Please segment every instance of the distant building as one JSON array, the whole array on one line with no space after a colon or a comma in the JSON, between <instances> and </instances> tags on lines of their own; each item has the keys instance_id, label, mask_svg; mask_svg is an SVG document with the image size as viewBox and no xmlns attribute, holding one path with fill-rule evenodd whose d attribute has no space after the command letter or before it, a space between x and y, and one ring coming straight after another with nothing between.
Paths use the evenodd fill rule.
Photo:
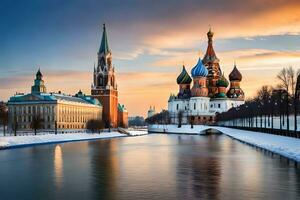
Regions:
<instances>
[{"instance_id":1,"label":"distant building","mask_svg":"<svg viewBox=\"0 0 300 200\"><path fill-rule=\"evenodd\" d=\"M31 93L27 94L17 94L9 99L8 103L9 119L8 127L10 131L16 124L18 130L27 130L31 129L31 124L38 116L42 123L42 129L59 129L85 129L86 125L86 122L92 119L102 119L102 106L98 100L88 96L86 96L80 91L74 96L70 96L59 93L47 93L44 83L42 73L38 70L34 84L31 89Z\"/></svg>"},{"instance_id":2,"label":"distant building","mask_svg":"<svg viewBox=\"0 0 300 200\"><path fill-rule=\"evenodd\" d=\"M153 108L151 105L148 111L147 117L149 118L156 114L155 105Z\"/></svg>"},{"instance_id":3,"label":"distant building","mask_svg":"<svg viewBox=\"0 0 300 200\"><path fill-rule=\"evenodd\" d=\"M189 120L196 124L200 124L213 123L215 119L215 114L227 111L231 108L244 104L244 93L240 87L240 83L243 77L235 65L229 76L230 86L228 90L229 83L222 72L219 64L219 60L216 55L213 46L213 33L210 29L207 34L208 40L208 46L203 60L199 57L196 65L191 70L191 76L187 73L185 66L183 66L182 70L177 79L177 83L179 86L179 91L177 95L171 94L168 101L168 110L170 114L172 123L177 123L180 116L183 123L188 123ZM193 86L191 88L191 82L193 82Z\"/></svg>"},{"instance_id":4,"label":"distant building","mask_svg":"<svg viewBox=\"0 0 300 200\"><path fill-rule=\"evenodd\" d=\"M103 106L103 119L107 127L108 126L116 127L125 125L128 126L128 111L124 108L120 109L118 99L118 92L116 78L115 73L115 69L112 63L112 54L110 49L108 45L108 41L106 29L104 23L103 27L103 31L101 43L98 53L98 60L97 67L94 66L93 83L91 89L91 93L92 97L96 98L100 101Z\"/></svg>"}]
</instances>

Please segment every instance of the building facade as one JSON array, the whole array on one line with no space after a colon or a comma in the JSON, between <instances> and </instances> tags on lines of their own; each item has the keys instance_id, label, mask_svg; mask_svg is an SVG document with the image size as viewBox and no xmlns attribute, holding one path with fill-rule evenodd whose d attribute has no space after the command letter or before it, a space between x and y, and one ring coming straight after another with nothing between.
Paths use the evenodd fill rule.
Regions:
<instances>
[{"instance_id":1,"label":"building facade","mask_svg":"<svg viewBox=\"0 0 300 200\"><path fill-rule=\"evenodd\" d=\"M116 80L115 69L112 63L112 54L110 49L108 45L108 39L105 24L103 26L103 30L101 42L99 50L97 54L98 56L97 67L94 66L93 83L91 89L91 93L92 97L99 100L103 106L103 119L107 127L116 127L121 126L124 124L128 124L128 117L128 113L126 109L120 111L118 107L119 104L118 99L118 92ZM123 114L125 116L119 116ZM122 119L122 122L118 120ZM123 121L123 120L127 120L127 122Z\"/></svg>"},{"instance_id":2,"label":"building facade","mask_svg":"<svg viewBox=\"0 0 300 200\"><path fill-rule=\"evenodd\" d=\"M179 87L179 91L177 95L171 94L168 101L168 110L171 116L172 123L178 123L180 117L183 124L184 123L188 123L201 124L214 123L216 113L225 112L231 108L244 104L244 93L240 87L240 83L242 80L242 76L235 64L229 76L230 84L222 72L219 62L213 47L213 33L210 28L207 34L208 42L207 50L203 59L199 57L196 65L191 70L191 77L184 66L183 67L181 72L177 78L177 83ZM190 86L193 81L193 87Z\"/></svg>"},{"instance_id":3,"label":"building facade","mask_svg":"<svg viewBox=\"0 0 300 200\"><path fill-rule=\"evenodd\" d=\"M85 95L80 91L74 96L65 95L60 93L47 93L44 83L42 73L38 70L34 84L31 89L31 93L27 94L17 94L9 99L8 103L9 119L8 127L11 132L13 129L22 130L27 130L32 129L32 124L34 120L41 120L41 129L85 129L88 121L92 119L101 120L102 118L102 106L98 100Z\"/></svg>"}]
</instances>

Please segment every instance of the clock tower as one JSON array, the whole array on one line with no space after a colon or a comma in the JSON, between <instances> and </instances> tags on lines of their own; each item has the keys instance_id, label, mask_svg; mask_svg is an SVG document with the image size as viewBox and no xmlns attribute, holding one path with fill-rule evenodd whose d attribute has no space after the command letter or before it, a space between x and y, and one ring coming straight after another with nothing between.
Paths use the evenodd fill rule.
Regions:
<instances>
[{"instance_id":1,"label":"clock tower","mask_svg":"<svg viewBox=\"0 0 300 200\"><path fill-rule=\"evenodd\" d=\"M96 98L102 103L103 109L103 119L106 127L118 127L118 92L116 83L114 66L112 64L112 54L110 48L109 50L107 34L105 24L103 24L103 30L101 44L99 50L97 54L98 58L97 66L94 66L93 81L92 85L91 90L92 97Z\"/></svg>"}]
</instances>

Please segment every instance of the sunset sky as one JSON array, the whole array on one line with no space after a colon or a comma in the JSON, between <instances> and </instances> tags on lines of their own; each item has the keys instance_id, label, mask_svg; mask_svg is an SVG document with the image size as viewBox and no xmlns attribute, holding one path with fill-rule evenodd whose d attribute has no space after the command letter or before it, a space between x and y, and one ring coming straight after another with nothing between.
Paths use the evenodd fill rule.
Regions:
<instances>
[{"instance_id":1,"label":"sunset sky","mask_svg":"<svg viewBox=\"0 0 300 200\"><path fill-rule=\"evenodd\" d=\"M221 68L227 77L232 69L235 60L243 76L241 86L247 97L253 96L258 88L264 84L276 84L275 76L282 67L292 66L296 69L300 68L300 0L251 0L247 1L233 0L186 0L182 1L170 0L45 0L13 0L2 0L0 6L0 99L5 101L16 92L29 92L37 69L40 67L44 77L48 91L62 91L68 94L73 94L80 89L89 95L92 81L93 66L96 61L102 33L102 24L106 23L108 33L109 45L113 55L113 61L116 71L120 102L126 106L130 116L139 115L145 116L150 105L155 105L158 110L167 107L167 100L170 93L177 93L178 87L176 83L176 78L181 70L183 61L189 71L196 64L199 54L203 57L207 44L207 38L206 34L210 24L214 33L214 47L220 62Z\"/></svg>"}]
</instances>

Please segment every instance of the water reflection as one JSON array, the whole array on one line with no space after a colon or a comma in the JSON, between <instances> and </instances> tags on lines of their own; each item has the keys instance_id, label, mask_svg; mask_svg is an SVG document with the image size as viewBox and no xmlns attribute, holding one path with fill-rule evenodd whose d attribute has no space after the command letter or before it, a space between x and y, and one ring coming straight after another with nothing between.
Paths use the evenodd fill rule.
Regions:
<instances>
[{"instance_id":1,"label":"water reflection","mask_svg":"<svg viewBox=\"0 0 300 200\"><path fill-rule=\"evenodd\" d=\"M62 149L60 145L56 145L55 147L54 158L54 179L55 185L57 188L61 188L63 181L63 164Z\"/></svg>"},{"instance_id":2,"label":"water reflection","mask_svg":"<svg viewBox=\"0 0 300 200\"><path fill-rule=\"evenodd\" d=\"M268 199L276 200L287 199L300 199L300 169L287 164L286 160L270 156L256 149L224 136L152 135L137 137L130 137L107 140L101 140L53 145L44 145L32 147L0 151L0 199L14 199L31 200L70 199L74 200L89 199L195 199ZM34 186L27 184L34 182Z\"/></svg>"},{"instance_id":3,"label":"water reflection","mask_svg":"<svg viewBox=\"0 0 300 200\"><path fill-rule=\"evenodd\" d=\"M119 172L119 165L118 156L114 153L118 151L117 146L117 140L98 140L100 141L90 143L91 153L92 153L91 158L92 176L93 180L94 194L94 199L115 199L115 196L117 188L116 180Z\"/></svg>"},{"instance_id":4,"label":"water reflection","mask_svg":"<svg viewBox=\"0 0 300 200\"><path fill-rule=\"evenodd\" d=\"M178 144L189 144L193 143L195 145L192 149L193 153L184 151L184 153L179 152L178 158L177 175L177 189L181 192L177 194L180 199L191 199L195 198L204 199L220 199L220 195L221 169L221 165L217 153L220 148L220 144L217 142L212 143L210 138L207 140L197 140L193 137L185 137L180 136L178 139ZM212 135L207 137L213 137Z\"/></svg>"}]
</instances>

